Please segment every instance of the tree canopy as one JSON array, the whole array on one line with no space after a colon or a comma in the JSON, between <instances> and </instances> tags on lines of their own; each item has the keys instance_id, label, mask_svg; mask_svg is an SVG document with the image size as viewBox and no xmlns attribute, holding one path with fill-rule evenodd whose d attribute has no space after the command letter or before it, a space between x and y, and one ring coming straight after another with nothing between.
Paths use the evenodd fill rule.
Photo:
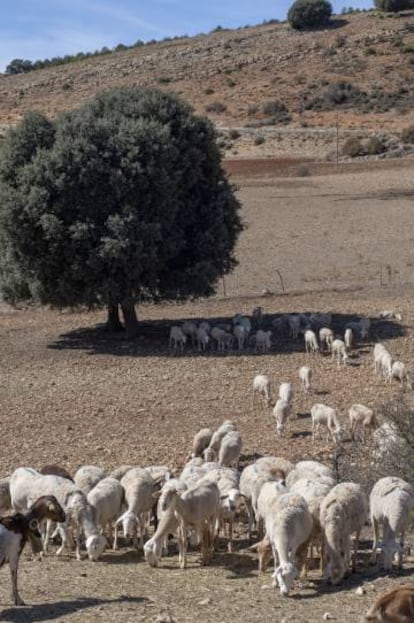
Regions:
<instances>
[{"instance_id":1,"label":"tree canopy","mask_svg":"<svg viewBox=\"0 0 414 623\"><path fill-rule=\"evenodd\" d=\"M55 306L107 306L113 326L118 325L118 304L122 309L127 327L132 334L136 328L134 303L144 301L175 300L211 295L219 277L231 271L235 267L234 247L242 227L238 202L221 166L221 156L212 124L207 119L196 116L188 105L174 96L154 89L122 88L104 92L79 109L63 114L52 122L38 112L28 113L18 127L7 136L0 160L0 285L4 297L12 303L27 298Z\"/></svg>"},{"instance_id":2,"label":"tree canopy","mask_svg":"<svg viewBox=\"0 0 414 623\"><path fill-rule=\"evenodd\" d=\"M289 9L288 14L288 19L289 23L293 28L298 30L323 26L327 24L332 14L332 6L328 0L296 0Z\"/></svg>"},{"instance_id":3,"label":"tree canopy","mask_svg":"<svg viewBox=\"0 0 414 623\"><path fill-rule=\"evenodd\" d=\"M414 5L413 0L374 0L375 7L380 10L386 12L397 12L405 10L412 9Z\"/></svg>"}]
</instances>

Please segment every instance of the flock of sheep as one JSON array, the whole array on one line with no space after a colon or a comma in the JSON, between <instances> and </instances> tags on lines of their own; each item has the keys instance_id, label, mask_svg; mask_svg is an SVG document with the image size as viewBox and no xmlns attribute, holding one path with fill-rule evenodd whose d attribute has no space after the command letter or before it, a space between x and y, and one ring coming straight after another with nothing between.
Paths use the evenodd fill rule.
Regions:
<instances>
[{"instance_id":1,"label":"flock of sheep","mask_svg":"<svg viewBox=\"0 0 414 623\"><path fill-rule=\"evenodd\" d=\"M142 466L124 465L107 474L98 466L82 466L73 477L61 466L46 466L39 471L25 467L17 468L11 476L0 480L0 515L13 511L29 516L40 497L53 496L65 519L57 523L45 513L39 519L43 553L49 550L51 539L58 542L57 554L75 547L77 560L81 560L85 550L90 560L99 560L107 547L119 549L119 531L122 526L124 547L132 539L132 546L143 550L148 565L157 566L169 552L169 535L177 537L180 567L186 567L188 544L200 547L202 564L208 564L217 549L219 536L226 538L228 551L234 550L234 526L246 519L249 538L257 537L251 548L258 552L258 569L263 573L272 557L274 563L273 578L282 595L288 595L297 576L311 565L317 547L322 575L333 584L340 582L350 570L355 570L359 535L369 519L373 528L372 560L390 571L395 557L399 568L403 564L404 538L414 507L414 489L408 482L396 477L382 478L376 483L368 497L362 486L352 482L337 482L336 474L327 466L315 460L300 461L295 465L283 457L265 456L239 470L242 436L234 422L226 420L217 430L203 428L195 435L189 459L178 474L166 466ZM230 323L212 327L205 321L198 324L188 322L171 328L170 344L174 351L183 351L188 339L202 352L214 343L219 351L229 351L236 341L239 351L253 345L258 350L268 352L273 334L297 340L303 335L305 351L310 356L324 350L340 363L346 364L357 341L368 337L371 327L368 318L348 323L341 338L333 333L331 314L291 314L272 319L272 331L263 329L265 322L262 308L255 308L251 318L237 314ZM374 409L355 403L349 410L351 436L354 440L370 429L381 432L379 445L382 452L386 451L388 437L398 442L398 434L387 421L380 428ZM411 379L403 362L394 362L385 344L377 343L373 351L375 372L390 380L394 378L411 388ZM313 439L323 426L336 444L343 440L343 428L333 408L323 404L314 404L311 409ZM273 409L278 435L285 435L294 395L292 383L281 383ZM260 373L253 380L253 405L258 393L268 408L273 403L270 378ZM312 365L303 365L298 374L302 392L312 393ZM0 563L7 559L4 521L0 518ZM15 584L13 590L14 603L21 603ZM379 536L380 524L383 528L382 540Z\"/></svg>"}]
</instances>

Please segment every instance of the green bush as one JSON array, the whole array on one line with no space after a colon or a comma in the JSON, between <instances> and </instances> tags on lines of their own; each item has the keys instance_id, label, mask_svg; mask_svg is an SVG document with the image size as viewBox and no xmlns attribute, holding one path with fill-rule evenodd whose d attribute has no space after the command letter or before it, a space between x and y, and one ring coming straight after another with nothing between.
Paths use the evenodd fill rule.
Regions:
<instances>
[{"instance_id":1,"label":"green bush","mask_svg":"<svg viewBox=\"0 0 414 623\"><path fill-rule=\"evenodd\" d=\"M375 155L380 154L384 152L386 148L383 141L378 137L374 136L369 138L366 145L366 153L370 155Z\"/></svg>"},{"instance_id":2,"label":"green bush","mask_svg":"<svg viewBox=\"0 0 414 623\"><path fill-rule=\"evenodd\" d=\"M374 0L375 7L379 10L386 12L397 12L408 9L412 8L413 4L412 0Z\"/></svg>"},{"instance_id":3,"label":"green bush","mask_svg":"<svg viewBox=\"0 0 414 623\"><path fill-rule=\"evenodd\" d=\"M332 13L332 6L328 0L296 0L290 8L288 12L288 21L292 28L299 30L323 26L327 24Z\"/></svg>"},{"instance_id":4,"label":"green bush","mask_svg":"<svg viewBox=\"0 0 414 623\"><path fill-rule=\"evenodd\" d=\"M355 137L347 139L343 146L342 151L343 155L352 157L356 157L362 155L364 155L365 151L364 147L359 139Z\"/></svg>"},{"instance_id":5,"label":"green bush","mask_svg":"<svg viewBox=\"0 0 414 623\"><path fill-rule=\"evenodd\" d=\"M402 130L401 137L402 141L405 143L414 143L414 125L410 125Z\"/></svg>"}]
</instances>

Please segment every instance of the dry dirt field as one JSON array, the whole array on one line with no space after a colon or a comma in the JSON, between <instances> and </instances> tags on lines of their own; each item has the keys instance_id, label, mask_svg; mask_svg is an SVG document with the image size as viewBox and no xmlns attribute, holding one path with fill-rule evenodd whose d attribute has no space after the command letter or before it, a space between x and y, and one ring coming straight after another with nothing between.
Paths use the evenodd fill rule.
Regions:
<instances>
[{"instance_id":1,"label":"dry dirt field","mask_svg":"<svg viewBox=\"0 0 414 623\"><path fill-rule=\"evenodd\" d=\"M370 341L357 349L349 365L340 370L325 356L306 357L302 343L276 340L270 355L209 353L205 356L188 349L183 356L170 356L166 343L170 324L186 318L229 318L237 312L249 313L255 305L262 305L267 313L332 311L338 330L351 317L363 315L373 318L375 334L388 341L391 352L413 367L412 326L414 212L412 206L414 160L345 167L310 166L308 177L294 177L296 164L289 169L229 164L242 204L246 228L238 247L239 268L226 281L226 298L220 286L217 298L183 305L146 306L141 309L142 335L132 343L107 335L100 328L104 313L60 313L48 310L12 310L3 305L0 316L0 425L2 444L0 476L22 465L38 467L55 461L74 471L80 464L97 463L109 470L123 463L143 465L161 462L177 467L183 464L195 431L206 425L215 426L227 417L236 420L244 439L243 463L256 453L272 453L295 459L313 457L331 461L333 445L311 441L309 411L313 402L322 401L337 407L341 420L346 423L347 409L353 401L379 406L398 393L397 385L389 386L372 375ZM385 576L366 566L368 541L361 545L359 572L334 589L324 586L315 571L297 583L290 598L282 598L271 586L270 573L258 577L255 556L248 552L244 531L239 533L234 554L226 554L224 541L211 566L202 569L194 552L187 571L178 570L177 555L166 558L158 569L150 569L141 555L125 548L116 554L108 552L99 563L76 562L72 554L57 560L53 553L40 564L23 555L20 576L21 592L29 607L11 608L8 570L0 571L0 620L15 623L54 621L72 623L84 621L205 623L322 621L326 611L338 622L357 622L374 598L391 583L411 581L414 559L408 559L404 572ZM286 439L277 439L270 411L251 406L251 380L257 372L269 373L275 382L296 381L298 368L310 360L314 373L316 395L303 397L298 389L293 406L296 414ZM374 321L382 309L394 309L402 314L402 322L394 324ZM385 267L380 286L380 267L391 266L391 284ZM282 294L276 270L283 276L286 293ZM263 287L275 294L260 298ZM366 589L363 595L354 594L359 585Z\"/></svg>"}]
</instances>

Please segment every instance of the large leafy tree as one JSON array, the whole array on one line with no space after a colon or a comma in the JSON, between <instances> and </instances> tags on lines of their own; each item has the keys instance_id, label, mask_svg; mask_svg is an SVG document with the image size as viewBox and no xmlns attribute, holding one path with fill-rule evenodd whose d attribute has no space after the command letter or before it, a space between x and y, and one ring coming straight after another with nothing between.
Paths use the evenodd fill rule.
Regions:
<instances>
[{"instance_id":1,"label":"large leafy tree","mask_svg":"<svg viewBox=\"0 0 414 623\"><path fill-rule=\"evenodd\" d=\"M390 12L396 12L405 10L413 8L414 4L413 0L374 0L375 7L381 11Z\"/></svg>"},{"instance_id":2,"label":"large leafy tree","mask_svg":"<svg viewBox=\"0 0 414 623\"><path fill-rule=\"evenodd\" d=\"M291 6L288 12L288 20L292 28L299 30L324 26L328 23L332 13L332 6L328 0L296 0Z\"/></svg>"},{"instance_id":3,"label":"large leafy tree","mask_svg":"<svg viewBox=\"0 0 414 623\"><path fill-rule=\"evenodd\" d=\"M81 108L64 114L52 122L36 112L28 113L19 126L8 134L0 160L0 286L7 301L14 302L27 298L55 306L107 306L109 327L120 328L118 310L121 306L127 331L132 335L137 329L135 303L147 300L176 300L213 294L217 279L235 267L234 247L242 226L239 214L239 204L221 166L221 157L213 127L207 119L195 116L188 105L174 96L150 89L122 88L103 93Z\"/></svg>"}]
</instances>

